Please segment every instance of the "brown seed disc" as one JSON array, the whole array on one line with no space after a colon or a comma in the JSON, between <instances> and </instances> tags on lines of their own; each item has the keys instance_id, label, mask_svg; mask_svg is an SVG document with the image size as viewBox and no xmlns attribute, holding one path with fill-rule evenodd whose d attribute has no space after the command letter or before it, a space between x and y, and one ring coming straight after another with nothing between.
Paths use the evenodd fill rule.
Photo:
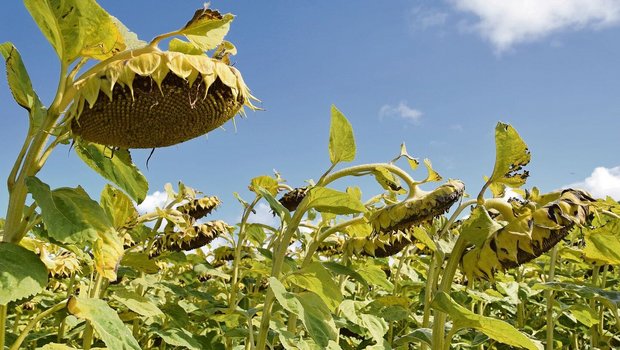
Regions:
<instances>
[{"instance_id":1,"label":"brown seed disc","mask_svg":"<svg viewBox=\"0 0 620 350\"><path fill-rule=\"evenodd\" d=\"M169 72L161 84L161 92L155 81L150 77L136 76L133 82L133 98L129 87L117 83L114 87L112 101L100 90L96 103L91 108L86 104L82 112L72 123L72 132L87 141L120 148L153 148L174 145L202 135L220 126L233 117L240 109L244 102L241 96L234 98L231 88L225 85L217 78L207 93L200 74L190 88L189 82Z\"/></svg>"}]
</instances>

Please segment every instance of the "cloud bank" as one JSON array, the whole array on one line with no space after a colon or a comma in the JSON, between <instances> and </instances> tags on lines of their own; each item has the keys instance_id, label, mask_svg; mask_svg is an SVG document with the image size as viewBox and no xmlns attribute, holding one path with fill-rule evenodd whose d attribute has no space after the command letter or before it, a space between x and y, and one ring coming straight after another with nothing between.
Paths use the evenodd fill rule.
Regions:
<instances>
[{"instance_id":1,"label":"cloud bank","mask_svg":"<svg viewBox=\"0 0 620 350\"><path fill-rule=\"evenodd\" d=\"M620 0L450 0L457 10L472 14L477 17L477 21L465 27L476 32L492 43L498 53L508 50L517 44L536 41L540 40L554 33L571 30L594 29L620 24Z\"/></svg>"},{"instance_id":2,"label":"cloud bank","mask_svg":"<svg viewBox=\"0 0 620 350\"><path fill-rule=\"evenodd\" d=\"M615 200L620 201L620 166L611 168L601 167L595 168L590 176L583 181L566 186L567 187L579 188L589 191L595 198L605 198L606 196L610 196Z\"/></svg>"},{"instance_id":3,"label":"cloud bank","mask_svg":"<svg viewBox=\"0 0 620 350\"><path fill-rule=\"evenodd\" d=\"M402 119L413 124L418 124L420 121L423 114L421 111L415 109L408 106L406 102L402 101L396 106L386 104L381 107L379 111L379 118L382 120L386 118L397 118Z\"/></svg>"}]
</instances>

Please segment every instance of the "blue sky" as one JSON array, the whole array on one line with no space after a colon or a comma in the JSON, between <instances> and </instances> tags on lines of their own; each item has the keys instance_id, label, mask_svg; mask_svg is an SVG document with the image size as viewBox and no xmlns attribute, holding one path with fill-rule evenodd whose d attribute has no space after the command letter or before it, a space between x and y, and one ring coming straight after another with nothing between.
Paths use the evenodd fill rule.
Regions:
<instances>
[{"instance_id":1,"label":"blue sky","mask_svg":"<svg viewBox=\"0 0 620 350\"><path fill-rule=\"evenodd\" d=\"M227 39L236 44L239 54L232 59L266 111L249 113L247 119L237 119L237 130L229 123L205 137L155 151L146 170L147 151L134 151L134 160L150 181L150 193L163 190L164 183L181 181L204 192L220 196L224 203L217 216L233 222L241 209L232 194L235 190L249 199L246 188L251 178L278 170L291 186L302 186L305 179L318 178L330 164L327 150L330 104L335 104L352 122L359 152L354 164L387 161L396 156L403 141L413 156L431 159L437 171L446 178L462 178L470 193L476 193L494 165L494 125L499 120L513 124L532 150L529 185L548 191L576 183L599 196L610 194L620 201L620 0L530 0L364 1L212 1L211 7L237 15ZM0 42L11 41L19 48L39 96L46 104L52 100L59 70L56 57L19 0L5 3L0 18ZM145 40L184 25L202 2L182 1L100 1L102 6ZM106 182L82 163L65 145L56 150L39 177L53 187L82 185L95 198ZM26 132L27 116L14 102L3 78L0 84L0 146L2 150L0 177L6 178ZM361 185L367 198L381 190L369 180L353 179L345 184ZM4 186L0 188L0 212L5 212L8 195ZM412 174L415 178L424 178L423 169Z\"/></svg>"}]
</instances>

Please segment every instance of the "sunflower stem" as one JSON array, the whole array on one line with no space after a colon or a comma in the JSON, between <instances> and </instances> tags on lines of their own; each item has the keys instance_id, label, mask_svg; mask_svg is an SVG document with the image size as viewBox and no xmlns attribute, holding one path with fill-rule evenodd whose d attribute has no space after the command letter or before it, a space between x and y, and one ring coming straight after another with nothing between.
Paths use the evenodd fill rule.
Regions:
<instances>
[{"instance_id":1,"label":"sunflower stem","mask_svg":"<svg viewBox=\"0 0 620 350\"><path fill-rule=\"evenodd\" d=\"M544 293L547 300L546 307L546 318L547 322L546 335L546 350L553 350L554 329L553 325L554 325L553 309L555 293L551 290L548 290ZM548 274L547 282L553 282L555 277L555 272L556 262L558 254L558 245L555 245L551 251L549 271Z\"/></svg>"},{"instance_id":2,"label":"sunflower stem","mask_svg":"<svg viewBox=\"0 0 620 350\"><path fill-rule=\"evenodd\" d=\"M15 350L19 349L24 340L32 329L44 318L56 312L65 308L67 303L67 298L48 309L44 311L39 314L33 319L32 319L24 329L19 336L12 345L9 350ZM1 328L4 329L4 327Z\"/></svg>"}]
</instances>

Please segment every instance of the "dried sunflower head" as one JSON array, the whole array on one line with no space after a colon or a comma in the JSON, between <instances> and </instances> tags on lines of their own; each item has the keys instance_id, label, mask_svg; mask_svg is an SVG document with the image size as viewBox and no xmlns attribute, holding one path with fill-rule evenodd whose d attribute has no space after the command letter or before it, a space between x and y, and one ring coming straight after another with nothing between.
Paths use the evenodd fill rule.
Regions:
<instances>
[{"instance_id":1,"label":"dried sunflower head","mask_svg":"<svg viewBox=\"0 0 620 350\"><path fill-rule=\"evenodd\" d=\"M425 192L413 198L388 206L377 211L369 218L375 232L387 232L406 229L414 225L418 225L444 213L461 197L464 191L464 184L458 180L449 180L449 181L430 192Z\"/></svg>"},{"instance_id":2,"label":"dried sunflower head","mask_svg":"<svg viewBox=\"0 0 620 350\"><path fill-rule=\"evenodd\" d=\"M74 134L87 141L122 148L151 148L169 146L200 136L220 126L239 112L244 105L254 109L251 101L252 97L238 70L222 61L205 56L153 49L137 55L130 54L118 55L125 58L113 59L95 72L75 83L76 93L70 112L73 116L71 127Z\"/></svg>"},{"instance_id":3,"label":"dried sunflower head","mask_svg":"<svg viewBox=\"0 0 620 350\"><path fill-rule=\"evenodd\" d=\"M309 187L302 187L300 188L296 188L286 193L278 200L287 210L291 211L295 211L301 202L305 197L308 193Z\"/></svg>"},{"instance_id":4,"label":"dried sunflower head","mask_svg":"<svg viewBox=\"0 0 620 350\"><path fill-rule=\"evenodd\" d=\"M562 191L558 199L532 211L520 210L520 214L509 221L507 225L490 235L481 245L470 250L463 255L462 260L463 270L469 278L492 279L495 271L512 268L532 260L547 252L566 236L574 226L585 225L589 218L589 206L595 200L588 194L582 190L567 189ZM500 215L498 219L509 219Z\"/></svg>"},{"instance_id":5,"label":"dried sunflower head","mask_svg":"<svg viewBox=\"0 0 620 350\"><path fill-rule=\"evenodd\" d=\"M45 264L51 277L58 278L65 278L81 271L80 261L76 255L68 250L60 249L56 249L49 247L49 251L45 246L41 246L40 253L41 261Z\"/></svg>"},{"instance_id":6,"label":"dried sunflower head","mask_svg":"<svg viewBox=\"0 0 620 350\"><path fill-rule=\"evenodd\" d=\"M233 231L233 227L220 220L216 220L193 226L181 231L170 232L158 238L153 245L153 249L149 256L157 256L166 251L187 251L200 248L211 242L221 234Z\"/></svg>"},{"instance_id":7,"label":"dried sunflower head","mask_svg":"<svg viewBox=\"0 0 620 350\"><path fill-rule=\"evenodd\" d=\"M189 216L196 220L200 219L209 214L222 203L217 196L208 196L198 199L194 199L187 203L176 208L180 212Z\"/></svg>"}]
</instances>

